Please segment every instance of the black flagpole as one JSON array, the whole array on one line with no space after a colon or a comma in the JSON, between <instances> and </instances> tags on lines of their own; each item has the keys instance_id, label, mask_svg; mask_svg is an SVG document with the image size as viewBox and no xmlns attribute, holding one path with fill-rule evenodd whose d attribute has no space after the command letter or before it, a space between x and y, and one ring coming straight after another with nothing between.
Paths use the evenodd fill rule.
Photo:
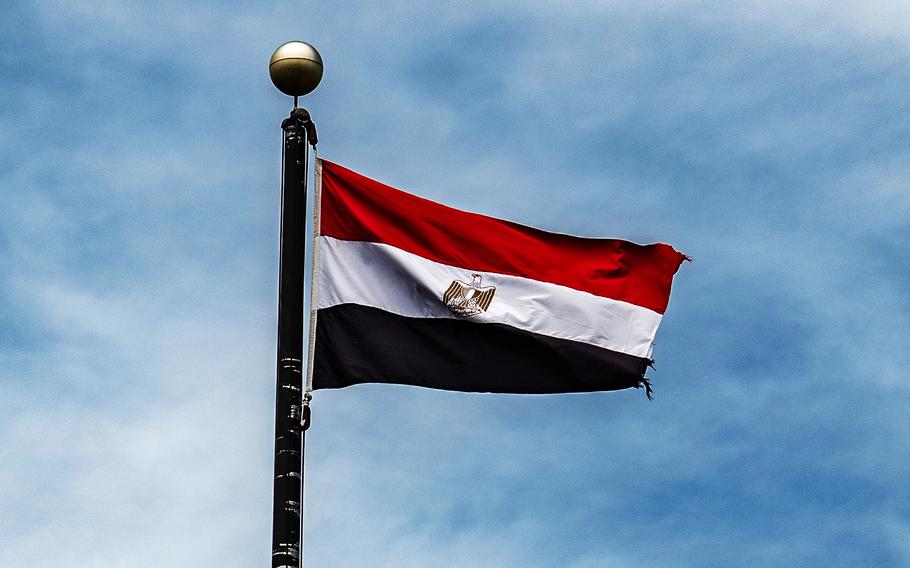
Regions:
<instances>
[{"instance_id":1,"label":"black flagpole","mask_svg":"<svg viewBox=\"0 0 910 568\"><path fill-rule=\"evenodd\" d=\"M303 320L304 244L308 150L301 114L307 111L295 108L290 117L282 122L283 138L281 232L278 316L277 370L272 558L272 568L300 568L300 535L302 502L304 431L301 427L303 380Z\"/></svg>"},{"instance_id":2,"label":"black flagpole","mask_svg":"<svg viewBox=\"0 0 910 568\"><path fill-rule=\"evenodd\" d=\"M280 257L278 311L277 371L272 541L272 568L300 568L302 564L301 545L303 498L303 466L305 431L309 425L309 395L304 393L303 332L303 309L308 158L308 144L317 144L315 127L307 110L297 107L297 97L314 90L322 75L322 60L315 48L303 42L289 42L279 47L272 57L269 68L272 81L282 92L294 96L294 108L281 125L283 134Z\"/></svg>"}]
</instances>

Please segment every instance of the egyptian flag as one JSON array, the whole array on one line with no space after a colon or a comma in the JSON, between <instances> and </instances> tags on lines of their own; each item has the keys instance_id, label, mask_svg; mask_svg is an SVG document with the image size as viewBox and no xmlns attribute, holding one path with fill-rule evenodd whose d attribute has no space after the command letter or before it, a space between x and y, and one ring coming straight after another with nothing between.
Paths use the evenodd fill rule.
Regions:
<instances>
[{"instance_id":1,"label":"egyptian flag","mask_svg":"<svg viewBox=\"0 0 910 568\"><path fill-rule=\"evenodd\" d=\"M602 391L648 386L643 374L650 363L653 339L669 300L672 278L685 257L666 244L641 245L614 239L583 238L548 232L478 214L461 211L397 190L323 159L317 162L317 231L314 299L316 323L310 389L339 388L361 383L392 383L458 391L509 393L556 393Z\"/></svg>"}]
</instances>

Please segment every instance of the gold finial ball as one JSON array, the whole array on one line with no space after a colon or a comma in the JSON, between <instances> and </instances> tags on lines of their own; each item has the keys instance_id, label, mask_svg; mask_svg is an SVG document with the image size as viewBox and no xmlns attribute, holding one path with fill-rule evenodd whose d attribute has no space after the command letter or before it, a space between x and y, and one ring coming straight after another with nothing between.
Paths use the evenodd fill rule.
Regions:
<instances>
[{"instance_id":1,"label":"gold finial ball","mask_svg":"<svg viewBox=\"0 0 910 568\"><path fill-rule=\"evenodd\" d=\"M303 96L314 90L321 81L323 74L323 61L317 50L309 44L301 41L292 41L283 44L276 49L271 58L269 66L269 73L272 81L278 90L290 96Z\"/></svg>"}]
</instances>

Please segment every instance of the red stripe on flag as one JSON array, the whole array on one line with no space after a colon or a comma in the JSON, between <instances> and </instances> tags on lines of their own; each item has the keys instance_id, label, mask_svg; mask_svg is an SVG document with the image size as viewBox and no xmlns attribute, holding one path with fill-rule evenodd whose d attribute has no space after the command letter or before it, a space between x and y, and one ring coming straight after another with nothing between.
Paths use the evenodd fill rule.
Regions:
<instances>
[{"instance_id":1,"label":"red stripe on flag","mask_svg":"<svg viewBox=\"0 0 910 568\"><path fill-rule=\"evenodd\" d=\"M322 160L321 234L339 239L383 243L438 262L471 270L492 272L545 281L645 307L663 314L669 300L672 278L685 257L667 244L641 245L615 239L592 239L552 233L511 222L462 211L406 193L363 176L339 165Z\"/></svg>"}]
</instances>

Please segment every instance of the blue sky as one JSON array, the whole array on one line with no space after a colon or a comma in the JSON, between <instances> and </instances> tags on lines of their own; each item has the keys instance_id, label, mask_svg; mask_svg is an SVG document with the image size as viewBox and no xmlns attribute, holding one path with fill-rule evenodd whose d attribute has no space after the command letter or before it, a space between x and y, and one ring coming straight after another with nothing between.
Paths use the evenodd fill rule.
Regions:
<instances>
[{"instance_id":1,"label":"blue sky","mask_svg":"<svg viewBox=\"0 0 910 568\"><path fill-rule=\"evenodd\" d=\"M390 184L448 204L561 232L670 243L696 259L682 268L655 347L654 402L640 391L535 397L460 394L388 385L316 393L307 444L305 553L308 566L487 567L910 566L910 391L905 380L910 363L910 98L910 7L900 2L652 2L291 3L59 2L6 3L0 12L0 567L193 566L246 567L267 563L270 535L280 129L291 102L270 85L265 67L274 48L290 38L313 42L327 62L324 83L304 101L319 125L321 155Z\"/></svg>"}]
</instances>

